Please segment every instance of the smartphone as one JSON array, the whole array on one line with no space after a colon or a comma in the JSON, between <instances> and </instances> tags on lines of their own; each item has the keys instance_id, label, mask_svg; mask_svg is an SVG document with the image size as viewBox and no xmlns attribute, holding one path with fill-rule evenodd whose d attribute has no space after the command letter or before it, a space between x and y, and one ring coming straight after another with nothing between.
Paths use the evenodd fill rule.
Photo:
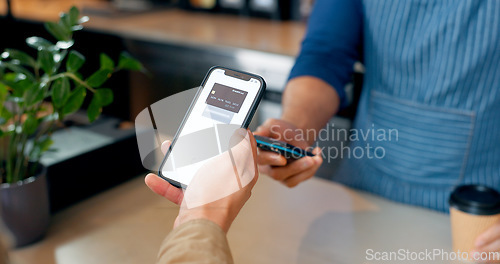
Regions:
<instances>
[{"instance_id":1,"label":"smartphone","mask_svg":"<svg viewBox=\"0 0 500 264\"><path fill-rule=\"evenodd\" d=\"M282 141L267 137L255 135L254 137L257 143L257 147L261 149L267 151L271 151L283 155L286 159L291 160L296 160L308 156L316 156L310 152Z\"/></svg>"},{"instance_id":2,"label":"smartphone","mask_svg":"<svg viewBox=\"0 0 500 264\"><path fill-rule=\"evenodd\" d=\"M179 188L186 188L198 170L208 159L221 153L226 148L221 147L222 141L227 141L231 135L223 132L224 125L229 125L244 128L248 127L265 91L266 84L263 78L257 75L223 67L215 66L208 71L183 120L161 164L158 175L173 185Z\"/></svg>"}]
</instances>

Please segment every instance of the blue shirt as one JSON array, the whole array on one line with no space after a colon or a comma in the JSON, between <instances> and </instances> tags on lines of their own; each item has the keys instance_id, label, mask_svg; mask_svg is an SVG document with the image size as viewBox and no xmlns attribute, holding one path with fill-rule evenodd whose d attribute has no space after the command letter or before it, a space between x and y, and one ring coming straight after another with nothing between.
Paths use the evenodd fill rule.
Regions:
<instances>
[{"instance_id":1,"label":"blue shirt","mask_svg":"<svg viewBox=\"0 0 500 264\"><path fill-rule=\"evenodd\" d=\"M385 140L370 137L353 141L350 148L372 146L361 158L345 158L341 170L332 176L333 180L386 197L393 200L443 211L448 210L448 197L454 186L462 184L484 184L500 191L500 0L317 0L310 19L306 36L290 78L307 75L322 79L334 87L341 98L341 108L347 104L344 88L353 71L353 63L359 60L363 62L366 70L363 89L353 128L358 131L397 131L397 139Z\"/></svg>"}]
</instances>

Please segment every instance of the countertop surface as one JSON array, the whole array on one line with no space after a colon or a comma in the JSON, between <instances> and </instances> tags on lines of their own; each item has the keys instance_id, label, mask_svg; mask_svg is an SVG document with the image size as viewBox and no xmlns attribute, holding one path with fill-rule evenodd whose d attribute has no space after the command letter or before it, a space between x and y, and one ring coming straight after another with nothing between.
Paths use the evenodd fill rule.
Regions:
<instances>
[{"instance_id":1,"label":"countertop surface","mask_svg":"<svg viewBox=\"0 0 500 264\"><path fill-rule=\"evenodd\" d=\"M378 252L421 252L439 250L451 253L451 241L448 215L396 203L368 194L356 191L322 179L314 178L292 189L286 187L262 174L251 197L228 232L229 243L236 263L385 263L378 261L367 261ZM57 264L110 263L154 263L161 242L169 232L179 208L148 190L141 176L78 204L55 215L45 239L33 245L11 252L13 262L19 264L36 263ZM447 263L438 257L436 263ZM421 263L434 263L428 259Z\"/></svg>"},{"instance_id":2,"label":"countertop surface","mask_svg":"<svg viewBox=\"0 0 500 264\"><path fill-rule=\"evenodd\" d=\"M82 10L83 15L88 15L91 20L84 25L87 29L103 32L137 40L153 41L168 43L181 43L187 45L194 45L239 48L292 56L297 56L305 30L305 23L294 21L275 21L266 19L243 17L227 14L217 14L186 11L174 8L156 8L150 11L136 12L118 12L107 2L96 0L17 0L12 2L12 12L14 17L25 20L38 21L57 20L59 12L66 11L74 4ZM5 14L6 7L4 1L0 1L0 14Z\"/></svg>"}]
</instances>

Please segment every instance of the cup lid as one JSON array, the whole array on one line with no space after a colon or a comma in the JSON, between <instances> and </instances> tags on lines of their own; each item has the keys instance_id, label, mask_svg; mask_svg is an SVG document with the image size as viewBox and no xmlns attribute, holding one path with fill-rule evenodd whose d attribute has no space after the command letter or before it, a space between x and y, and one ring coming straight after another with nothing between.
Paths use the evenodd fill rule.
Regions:
<instances>
[{"instance_id":1,"label":"cup lid","mask_svg":"<svg viewBox=\"0 0 500 264\"><path fill-rule=\"evenodd\" d=\"M494 215L500 213L500 193L493 189L485 186L479 185L463 185L457 187L451 194L449 202L450 206L467 213L478 215Z\"/></svg>"}]
</instances>

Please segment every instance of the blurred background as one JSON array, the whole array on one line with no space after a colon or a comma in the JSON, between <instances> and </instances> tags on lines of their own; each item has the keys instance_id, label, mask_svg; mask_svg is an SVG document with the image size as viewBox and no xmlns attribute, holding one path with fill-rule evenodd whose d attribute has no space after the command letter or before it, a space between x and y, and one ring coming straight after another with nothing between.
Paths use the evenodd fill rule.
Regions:
<instances>
[{"instance_id":1,"label":"blurred background","mask_svg":"<svg viewBox=\"0 0 500 264\"><path fill-rule=\"evenodd\" d=\"M309 0L84 0L0 0L0 22L1 34L0 49L15 48L33 54L34 50L26 46L25 39L34 35L52 39L43 27L43 21L56 21L60 13L74 5L79 8L82 14L90 17L83 30L75 34L75 48L85 56L87 61L81 71L85 75L99 67L99 54L103 51L115 60L124 49L143 64L149 74L137 72L119 72L105 84L114 91L114 102L103 109L103 115L94 124L88 124L84 115L73 115L66 120L65 125L79 128L81 133L78 139L64 134L64 129L54 136L56 152L47 154L41 161L49 168L47 174L50 192L51 210L55 212L84 198L108 188L137 175L144 170L139 159L132 122L140 111L157 101L175 93L198 86L211 66L218 65L250 72L263 76L267 83L267 92L249 128L253 129L268 118L279 118L282 93L305 32L306 22L314 1ZM355 102L331 121L335 128L349 128L356 109ZM75 176L87 179L78 190L64 190L62 171L74 170ZM359 64L353 77L353 82L346 87L349 97L355 101L362 81L363 66ZM338 161L326 162L318 172L319 177L330 175L336 169ZM102 169L97 172L87 165L94 164ZM321 145L342 144L326 140ZM113 155L113 159L105 158Z\"/></svg>"}]
</instances>

